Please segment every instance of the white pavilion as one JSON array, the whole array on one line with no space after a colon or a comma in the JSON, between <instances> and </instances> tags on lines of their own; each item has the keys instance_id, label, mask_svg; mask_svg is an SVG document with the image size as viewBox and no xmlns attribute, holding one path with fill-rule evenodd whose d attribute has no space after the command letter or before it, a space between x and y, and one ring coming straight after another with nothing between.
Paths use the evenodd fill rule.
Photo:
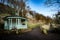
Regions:
<instances>
[{"instance_id":1,"label":"white pavilion","mask_svg":"<svg viewBox=\"0 0 60 40\"><path fill-rule=\"evenodd\" d=\"M10 30L15 28L18 29L27 29L27 19L19 16L7 16L6 18L5 16L4 28L6 30Z\"/></svg>"}]
</instances>

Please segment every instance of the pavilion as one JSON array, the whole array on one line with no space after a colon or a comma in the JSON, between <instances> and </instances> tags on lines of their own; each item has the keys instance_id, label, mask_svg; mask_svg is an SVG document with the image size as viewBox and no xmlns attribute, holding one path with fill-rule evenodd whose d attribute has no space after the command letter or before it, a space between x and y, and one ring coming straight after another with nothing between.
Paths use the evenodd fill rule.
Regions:
<instances>
[{"instance_id":1,"label":"pavilion","mask_svg":"<svg viewBox=\"0 0 60 40\"><path fill-rule=\"evenodd\" d=\"M4 29L7 30L16 29L14 28L19 29L27 29L27 19L23 17L17 16L6 16L4 20Z\"/></svg>"}]
</instances>

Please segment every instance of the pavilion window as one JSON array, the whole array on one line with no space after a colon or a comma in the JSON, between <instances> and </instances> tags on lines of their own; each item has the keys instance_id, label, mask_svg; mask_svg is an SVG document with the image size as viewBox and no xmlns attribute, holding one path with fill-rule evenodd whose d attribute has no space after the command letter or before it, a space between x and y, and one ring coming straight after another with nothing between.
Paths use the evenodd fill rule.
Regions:
<instances>
[{"instance_id":1,"label":"pavilion window","mask_svg":"<svg viewBox=\"0 0 60 40\"><path fill-rule=\"evenodd\" d=\"M23 25L25 25L25 19L21 19L22 26Z\"/></svg>"},{"instance_id":2,"label":"pavilion window","mask_svg":"<svg viewBox=\"0 0 60 40\"><path fill-rule=\"evenodd\" d=\"M16 18L13 18L12 21L14 23L16 23Z\"/></svg>"}]
</instances>

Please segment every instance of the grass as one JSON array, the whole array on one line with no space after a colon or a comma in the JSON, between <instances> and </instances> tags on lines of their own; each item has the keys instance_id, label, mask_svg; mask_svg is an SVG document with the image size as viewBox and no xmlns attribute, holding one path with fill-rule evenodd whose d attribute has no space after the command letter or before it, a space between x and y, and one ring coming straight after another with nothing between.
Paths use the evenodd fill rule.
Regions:
<instances>
[{"instance_id":1,"label":"grass","mask_svg":"<svg viewBox=\"0 0 60 40\"><path fill-rule=\"evenodd\" d=\"M30 29L38 27L40 25L37 23L28 23L28 28L30 28Z\"/></svg>"}]
</instances>

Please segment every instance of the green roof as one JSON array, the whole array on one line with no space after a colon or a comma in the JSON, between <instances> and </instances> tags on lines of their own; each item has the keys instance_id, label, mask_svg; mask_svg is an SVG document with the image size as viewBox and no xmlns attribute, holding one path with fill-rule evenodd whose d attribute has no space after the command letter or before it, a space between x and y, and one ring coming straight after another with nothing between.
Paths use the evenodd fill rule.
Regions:
<instances>
[{"instance_id":1,"label":"green roof","mask_svg":"<svg viewBox=\"0 0 60 40\"><path fill-rule=\"evenodd\" d=\"M11 18L15 18L26 19L26 18L19 16L7 16L3 19L5 20Z\"/></svg>"}]
</instances>

